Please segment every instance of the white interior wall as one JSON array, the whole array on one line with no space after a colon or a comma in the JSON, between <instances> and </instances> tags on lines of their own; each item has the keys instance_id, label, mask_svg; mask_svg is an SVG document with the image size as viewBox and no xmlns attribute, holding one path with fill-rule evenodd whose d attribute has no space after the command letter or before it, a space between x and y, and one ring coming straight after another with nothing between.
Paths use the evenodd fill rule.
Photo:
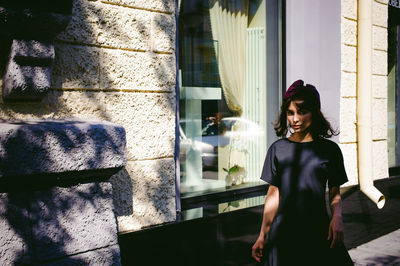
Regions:
<instances>
[{"instance_id":1,"label":"white interior wall","mask_svg":"<svg viewBox=\"0 0 400 266\"><path fill-rule=\"evenodd\" d=\"M286 0L286 68L287 72L286 87L290 86L292 82L298 79L302 79L307 83L315 85L321 95L322 111L335 128L339 128L340 95L341 45L341 1L337 0ZM333 140L338 141L337 137Z\"/></svg>"}]
</instances>

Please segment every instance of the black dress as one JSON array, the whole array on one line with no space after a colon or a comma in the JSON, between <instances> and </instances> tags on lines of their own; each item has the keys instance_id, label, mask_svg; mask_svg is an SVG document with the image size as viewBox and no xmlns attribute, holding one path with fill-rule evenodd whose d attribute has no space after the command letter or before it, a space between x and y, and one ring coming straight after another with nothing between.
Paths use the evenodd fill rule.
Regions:
<instances>
[{"instance_id":1,"label":"black dress","mask_svg":"<svg viewBox=\"0 0 400 266\"><path fill-rule=\"evenodd\" d=\"M325 199L327 182L329 187L339 186L348 180L344 167L342 154L338 145L332 141L322 138L309 142L293 142L285 137L273 143L268 151L262 173L261 179L279 188L280 196L279 207L269 232L267 244L265 250L264 265L274 266L291 265L353 265L347 251L343 245L336 248L331 249L327 240L330 220Z\"/></svg>"}]
</instances>

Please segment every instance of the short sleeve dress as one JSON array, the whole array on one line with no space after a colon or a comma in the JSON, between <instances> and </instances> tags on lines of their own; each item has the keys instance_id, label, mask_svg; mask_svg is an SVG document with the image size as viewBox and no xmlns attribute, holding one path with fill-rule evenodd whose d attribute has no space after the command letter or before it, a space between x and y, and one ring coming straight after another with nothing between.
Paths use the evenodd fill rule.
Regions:
<instances>
[{"instance_id":1,"label":"short sleeve dress","mask_svg":"<svg viewBox=\"0 0 400 266\"><path fill-rule=\"evenodd\" d=\"M343 162L343 158L340 148L335 142L322 138L316 139L310 142L294 142L284 138L273 143L268 150L263 169L261 179L279 188L280 197L279 206L269 232L267 244L265 251L264 265L274 266L291 265L354 265L344 245L331 249L327 240L330 220L327 209L326 194L326 184L330 187L339 186L348 181Z\"/></svg>"}]
</instances>

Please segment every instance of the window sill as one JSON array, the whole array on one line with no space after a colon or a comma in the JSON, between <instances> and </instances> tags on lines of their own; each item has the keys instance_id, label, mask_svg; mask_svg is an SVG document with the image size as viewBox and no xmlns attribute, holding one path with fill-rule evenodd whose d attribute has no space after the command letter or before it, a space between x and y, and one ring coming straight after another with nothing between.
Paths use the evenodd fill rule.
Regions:
<instances>
[{"instance_id":1,"label":"window sill","mask_svg":"<svg viewBox=\"0 0 400 266\"><path fill-rule=\"evenodd\" d=\"M214 191L204 194L204 192L199 193L188 193L182 196L181 200L182 210L185 210L213 205L217 205L222 203L254 197L266 195L268 184L261 182L251 183L239 185L228 189L223 189L223 191Z\"/></svg>"}]
</instances>

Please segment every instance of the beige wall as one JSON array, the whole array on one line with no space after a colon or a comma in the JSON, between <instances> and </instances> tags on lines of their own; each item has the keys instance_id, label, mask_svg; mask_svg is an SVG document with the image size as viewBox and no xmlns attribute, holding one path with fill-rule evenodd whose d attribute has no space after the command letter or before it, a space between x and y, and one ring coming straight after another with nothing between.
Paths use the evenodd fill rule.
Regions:
<instances>
[{"instance_id":1,"label":"beige wall","mask_svg":"<svg viewBox=\"0 0 400 266\"><path fill-rule=\"evenodd\" d=\"M175 220L175 173L174 168L175 114L175 0L116 0L102 1L74 0L72 19L66 30L58 36L55 43L56 49L56 57L52 75L52 87L48 95L40 104L8 104L0 103L0 119L53 118L74 117L83 118L96 118L120 124L125 128L127 135L127 150L128 158L127 167L118 174L112 177L119 231L137 230L143 227Z\"/></svg>"},{"instance_id":2,"label":"beige wall","mask_svg":"<svg viewBox=\"0 0 400 266\"><path fill-rule=\"evenodd\" d=\"M356 111L357 67L357 0L342 0L342 17L341 21L342 47L341 82L340 135L340 143L345 159L345 165L350 180L348 184L358 184L357 155ZM372 78L373 100L371 107L372 115L373 159L373 178L378 179L388 177L387 133L387 26L388 12L387 1L375 0L373 3L373 25L372 32L373 36L372 67Z\"/></svg>"}]
</instances>

